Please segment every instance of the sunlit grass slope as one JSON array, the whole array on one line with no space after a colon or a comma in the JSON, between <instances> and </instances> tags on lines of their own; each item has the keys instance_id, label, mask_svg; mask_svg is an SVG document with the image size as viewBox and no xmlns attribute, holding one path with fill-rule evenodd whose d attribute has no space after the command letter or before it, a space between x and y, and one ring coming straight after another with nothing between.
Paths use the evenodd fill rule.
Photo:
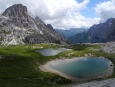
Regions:
<instances>
[{"instance_id":1,"label":"sunlit grass slope","mask_svg":"<svg viewBox=\"0 0 115 87\"><path fill-rule=\"evenodd\" d=\"M69 47L73 49L71 50L70 50L62 52L55 56L43 56L39 53L35 52L37 50L47 48L56 48L60 47L60 45L52 44L35 44L33 45L22 45L10 46L6 46L0 45L0 87L50 87L54 86L54 87L58 86L62 85L60 86L66 85L71 83L73 82L57 75L50 73L46 73L39 70L39 66L42 64L44 64L49 61L62 58L71 58L76 57L93 56L101 56L109 58L114 62L113 53L112 55L104 53L100 50L99 51L100 45L80 45L74 45ZM110 77L115 77L114 74Z\"/></svg>"}]
</instances>

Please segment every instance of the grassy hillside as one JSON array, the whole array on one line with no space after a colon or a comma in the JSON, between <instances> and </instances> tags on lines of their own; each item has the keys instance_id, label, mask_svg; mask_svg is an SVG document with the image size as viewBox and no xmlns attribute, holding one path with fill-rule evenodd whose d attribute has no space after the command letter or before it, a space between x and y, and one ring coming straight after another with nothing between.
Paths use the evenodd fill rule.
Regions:
<instances>
[{"instance_id":1,"label":"grassy hillside","mask_svg":"<svg viewBox=\"0 0 115 87\"><path fill-rule=\"evenodd\" d=\"M8 46L0 46L0 87L50 87L54 86L56 87L62 85L60 86L66 85L71 83L73 82L57 75L50 73L46 73L39 70L39 65L43 64L49 61L61 58L69 58L83 56L89 55L90 56L104 56L111 59L112 61L114 60L113 55L114 57L114 54L112 55L104 53L99 50L100 46L101 45L74 45L70 47L74 50L70 50L62 52L55 56L48 56L50 57L43 56L39 53L36 53L35 50L46 48L55 48L60 47L60 45L52 44L38 44L40 45L34 44L36 45L26 45ZM111 77L115 77L114 73Z\"/></svg>"},{"instance_id":2,"label":"grassy hillside","mask_svg":"<svg viewBox=\"0 0 115 87\"><path fill-rule=\"evenodd\" d=\"M55 59L55 57L45 57L40 54L41 53L36 53L35 50L42 49L42 47L45 48L50 48L50 47L54 48L59 47L58 45L46 44L48 45L42 44L39 45L26 45L10 46L0 46L0 77L0 87L52 87L50 86L54 85L55 80L61 78L61 80L56 82L59 84L57 85L61 85L65 83L67 84L67 83L71 81L69 81L64 78L60 77L56 75L54 75L50 73L44 73L40 71L38 67L39 67L40 64L44 64L46 62L50 60ZM62 81L64 80L65 82ZM50 83L51 82L53 83Z\"/></svg>"}]
</instances>

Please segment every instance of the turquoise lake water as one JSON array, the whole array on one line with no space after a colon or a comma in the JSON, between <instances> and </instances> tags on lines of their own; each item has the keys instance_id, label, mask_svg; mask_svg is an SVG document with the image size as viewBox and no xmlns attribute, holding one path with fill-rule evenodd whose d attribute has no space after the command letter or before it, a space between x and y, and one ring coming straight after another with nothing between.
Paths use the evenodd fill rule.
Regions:
<instances>
[{"instance_id":1,"label":"turquoise lake water","mask_svg":"<svg viewBox=\"0 0 115 87\"><path fill-rule=\"evenodd\" d=\"M44 56L54 56L61 52L68 50L69 50L71 49L61 48L54 49L50 48L46 48L48 49L37 50L35 51L40 53Z\"/></svg>"},{"instance_id":2,"label":"turquoise lake water","mask_svg":"<svg viewBox=\"0 0 115 87\"><path fill-rule=\"evenodd\" d=\"M69 59L70 60L57 60L57 63L56 61L49 64L49 66L51 69L55 69L54 70L66 75L70 77L73 77L78 79L82 79L86 78L90 76L97 75L101 73L101 74L105 74L107 71L108 73L108 71L110 67L111 61L105 58L98 58L94 57L96 58L78 58L77 60L77 58L73 60Z\"/></svg>"}]
</instances>

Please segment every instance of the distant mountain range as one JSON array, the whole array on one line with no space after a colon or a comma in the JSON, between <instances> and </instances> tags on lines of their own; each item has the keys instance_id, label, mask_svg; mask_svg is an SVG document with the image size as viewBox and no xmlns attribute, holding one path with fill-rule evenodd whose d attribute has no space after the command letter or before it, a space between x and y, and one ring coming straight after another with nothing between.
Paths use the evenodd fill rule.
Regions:
<instances>
[{"instance_id":1,"label":"distant mountain range","mask_svg":"<svg viewBox=\"0 0 115 87\"><path fill-rule=\"evenodd\" d=\"M87 32L83 32L75 35L68 38L71 42L76 43L85 43L89 42L92 43L101 43L111 41L115 41L115 19L113 18L108 19L105 23L101 23L96 25L91 26L88 30Z\"/></svg>"},{"instance_id":2,"label":"distant mountain range","mask_svg":"<svg viewBox=\"0 0 115 87\"><path fill-rule=\"evenodd\" d=\"M27 7L22 5L23 4L15 4L15 5L8 7L2 14L1 16L0 14L0 43L5 45L14 44L14 45L17 44L29 44L46 43L57 43L62 44L63 42L63 44L67 42L67 40L60 34L56 32L53 28L51 24L46 25L39 17L35 17L35 19L31 17L28 13Z\"/></svg>"},{"instance_id":3,"label":"distant mountain range","mask_svg":"<svg viewBox=\"0 0 115 87\"><path fill-rule=\"evenodd\" d=\"M68 40L73 43L84 43L89 42L90 37L89 36L87 32L83 32L78 34L77 34L71 37L68 37Z\"/></svg>"},{"instance_id":4,"label":"distant mountain range","mask_svg":"<svg viewBox=\"0 0 115 87\"><path fill-rule=\"evenodd\" d=\"M82 32L87 31L87 29L79 28L73 28L68 30L56 29L56 33L57 32L61 34L65 37L67 38L75 35Z\"/></svg>"}]
</instances>

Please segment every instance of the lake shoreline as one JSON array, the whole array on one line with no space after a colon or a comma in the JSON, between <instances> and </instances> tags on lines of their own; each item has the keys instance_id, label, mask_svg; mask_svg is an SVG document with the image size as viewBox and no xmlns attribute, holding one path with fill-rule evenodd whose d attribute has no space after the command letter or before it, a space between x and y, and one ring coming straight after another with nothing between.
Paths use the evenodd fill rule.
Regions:
<instances>
[{"instance_id":1,"label":"lake shoreline","mask_svg":"<svg viewBox=\"0 0 115 87\"><path fill-rule=\"evenodd\" d=\"M93 79L104 78L108 76L112 75L112 74L114 70L114 66L112 62L110 61L109 65L109 69L107 71L103 72L93 75L89 76L86 78L82 79L78 79L74 77L69 76L56 70L51 68L51 64L54 65L52 64L56 65L57 60L59 62L57 63L62 62L63 62L63 60L67 62L70 62L80 58L87 58L85 57L77 57L79 58L65 59L58 59L50 61L43 65L40 65L39 68L41 71L46 72L50 72L58 75L66 78L67 79L75 81L84 81ZM99 58L103 58L109 60L109 59L102 57L97 57ZM89 58L91 57L86 57ZM112 65L112 66L111 67L111 65Z\"/></svg>"}]
</instances>

